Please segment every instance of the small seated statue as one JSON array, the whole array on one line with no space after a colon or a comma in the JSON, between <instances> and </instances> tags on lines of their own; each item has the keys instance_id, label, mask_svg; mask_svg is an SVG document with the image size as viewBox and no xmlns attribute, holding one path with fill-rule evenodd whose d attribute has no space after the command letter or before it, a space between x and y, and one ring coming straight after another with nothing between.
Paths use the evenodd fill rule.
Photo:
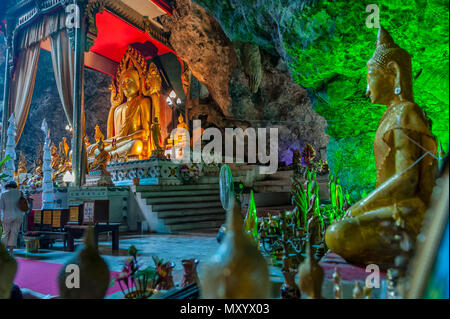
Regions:
<instances>
[{"instance_id":1,"label":"small seated statue","mask_svg":"<svg viewBox=\"0 0 450 319\"><path fill-rule=\"evenodd\" d=\"M58 168L56 172L55 171L55 176L63 175L64 173L70 169L69 166L69 146L68 146L66 137L63 137L61 143L60 141L59 147L58 158L59 156Z\"/></svg>"},{"instance_id":2,"label":"small seated statue","mask_svg":"<svg viewBox=\"0 0 450 319\"><path fill-rule=\"evenodd\" d=\"M41 143L39 147L37 156L35 160L34 167L34 172L33 174L35 177L43 174L42 165L43 167L43 152L44 154L43 148L43 144Z\"/></svg>"},{"instance_id":3,"label":"small seated statue","mask_svg":"<svg viewBox=\"0 0 450 319\"><path fill-rule=\"evenodd\" d=\"M398 248L391 245L389 240L391 235L382 224L394 223L394 214L399 213L404 221L407 232L414 239L419 232L425 213L429 205L435 178L436 161L434 157L437 148L435 138L431 133L428 120L421 108L414 102L412 88L412 71L410 54L396 45L386 29L379 27L376 49L374 55L367 63L367 93L373 104L387 105L387 109L380 122L375 137L374 148L377 176L377 188L364 198L349 208L344 218L339 222L330 226L326 233L326 243L331 250L351 262L363 264L375 263L383 267L389 267L398 253Z\"/></svg>"},{"instance_id":4,"label":"small seated statue","mask_svg":"<svg viewBox=\"0 0 450 319\"><path fill-rule=\"evenodd\" d=\"M51 150L51 157L52 159L51 164L51 168L54 170L56 170L58 166L59 161L59 157L58 150L54 143L52 143Z\"/></svg>"},{"instance_id":5,"label":"small seated statue","mask_svg":"<svg viewBox=\"0 0 450 319\"><path fill-rule=\"evenodd\" d=\"M183 156L183 148L191 146L190 145L190 140L188 137L189 128L188 126L184 121L182 114L180 114L178 118L178 122L176 130L175 131L173 135L172 133L170 137L168 140L168 144L172 146L174 151L175 151L175 158L180 160ZM172 150L169 155L172 156Z\"/></svg>"},{"instance_id":6,"label":"small seated statue","mask_svg":"<svg viewBox=\"0 0 450 319\"><path fill-rule=\"evenodd\" d=\"M107 165L109 160L110 160L110 156L108 152L104 150L104 145L103 140L100 139L97 144L97 148L99 152L96 156L95 159L89 166L90 171L102 171L103 173L107 173L106 168Z\"/></svg>"},{"instance_id":7,"label":"small seated statue","mask_svg":"<svg viewBox=\"0 0 450 319\"><path fill-rule=\"evenodd\" d=\"M18 175L22 174L26 174L27 173L26 160L24 155L22 151L20 151L19 160L18 168L17 173Z\"/></svg>"}]
</instances>

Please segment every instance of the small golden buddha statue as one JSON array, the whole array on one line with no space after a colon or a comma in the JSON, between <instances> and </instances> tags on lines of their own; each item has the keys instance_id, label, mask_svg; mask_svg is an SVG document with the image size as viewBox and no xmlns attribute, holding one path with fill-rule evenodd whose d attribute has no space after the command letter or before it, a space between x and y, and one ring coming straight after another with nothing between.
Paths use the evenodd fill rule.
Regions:
<instances>
[{"instance_id":1,"label":"small golden buddha statue","mask_svg":"<svg viewBox=\"0 0 450 319\"><path fill-rule=\"evenodd\" d=\"M181 159L183 156L183 148L185 147L189 147L190 145L190 140L188 137L189 128L187 124L186 122L185 124L182 114L180 114L178 118L178 122L177 127L174 134L168 139L168 144L172 146L176 150L175 157L177 159Z\"/></svg>"},{"instance_id":2,"label":"small golden buddha statue","mask_svg":"<svg viewBox=\"0 0 450 319\"><path fill-rule=\"evenodd\" d=\"M54 170L56 170L58 166L58 161L59 157L58 150L54 143L52 143L51 150L51 157L52 159L51 164L51 168Z\"/></svg>"},{"instance_id":3,"label":"small golden buddha statue","mask_svg":"<svg viewBox=\"0 0 450 319\"><path fill-rule=\"evenodd\" d=\"M87 136L85 136L84 140L86 151L91 144L89 140L89 137ZM97 140L96 142L98 142Z\"/></svg>"},{"instance_id":4,"label":"small golden buddha statue","mask_svg":"<svg viewBox=\"0 0 450 319\"><path fill-rule=\"evenodd\" d=\"M100 129L99 125L96 125L95 127L95 131L94 138L97 144L100 140L104 140L104 136Z\"/></svg>"},{"instance_id":5,"label":"small golden buddha statue","mask_svg":"<svg viewBox=\"0 0 450 319\"><path fill-rule=\"evenodd\" d=\"M94 162L93 162L89 165L89 169L92 171L97 171L99 170L103 172L103 173L107 172L106 169L107 164L110 159L110 155L109 154L104 148L104 144L102 140L99 140L97 144L97 148L99 152L96 156Z\"/></svg>"},{"instance_id":6,"label":"small golden buddha statue","mask_svg":"<svg viewBox=\"0 0 450 319\"><path fill-rule=\"evenodd\" d=\"M19 176L21 174L25 174L27 173L26 160L24 155L22 151L20 151L18 167L18 168L17 172Z\"/></svg>"},{"instance_id":7,"label":"small golden buddha statue","mask_svg":"<svg viewBox=\"0 0 450 319\"><path fill-rule=\"evenodd\" d=\"M69 153L69 146L68 146L66 137L63 137L61 142L59 144L58 159L59 157L58 167L57 172L56 170L55 176L59 175L63 173L69 169L69 157L68 159Z\"/></svg>"},{"instance_id":8,"label":"small golden buddha statue","mask_svg":"<svg viewBox=\"0 0 450 319\"><path fill-rule=\"evenodd\" d=\"M37 176L42 175L43 171L42 169L43 161L43 144L41 143L39 147L37 156L35 161L34 175Z\"/></svg>"},{"instance_id":9,"label":"small golden buddha statue","mask_svg":"<svg viewBox=\"0 0 450 319\"><path fill-rule=\"evenodd\" d=\"M366 197L349 208L344 219L328 228L326 235L326 243L331 250L352 262L366 264L375 263L383 267L391 265L398 252L396 247L392 247L389 240L390 235L384 226L383 222L393 223L397 208L402 217L407 231L414 239L419 232L426 210L430 203L430 199L435 180L435 168L437 163L434 157L426 152L435 155L437 147L435 138L431 133L428 120L421 108L414 103L412 88L412 71L410 55L396 44L386 30L380 26L375 53L367 65L367 93L373 104L387 105L387 109L379 124L374 141L374 151L377 174L377 188Z\"/></svg>"},{"instance_id":10,"label":"small golden buddha statue","mask_svg":"<svg viewBox=\"0 0 450 319\"><path fill-rule=\"evenodd\" d=\"M188 127L187 123L184 122L184 119L181 113L178 118L177 130L178 129L184 129L188 131L189 131L189 127Z\"/></svg>"},{"instance_id":11,"label":"small golden buddha statue","mask_svg":"<svg viewBox=\"0 0 450 319\"><path fill-rule=\"evenodd\" d=\"M156 116L151 126L151 137L149 141L150 144L149 149L150 149L152 153L151 157L164 157L162 146L161 127L159 123L158 124L158 119Z\"/></svg>"}]
</instances>

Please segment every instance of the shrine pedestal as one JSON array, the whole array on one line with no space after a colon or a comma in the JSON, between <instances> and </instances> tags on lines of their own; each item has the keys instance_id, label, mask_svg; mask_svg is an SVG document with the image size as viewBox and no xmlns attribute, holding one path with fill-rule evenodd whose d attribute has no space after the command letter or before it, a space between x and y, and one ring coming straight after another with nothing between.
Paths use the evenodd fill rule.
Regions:
<instances>
[{"instance_id":1,"label":"shrine pedestal","mask_svg":"<svg viewBox=\"0 0 450 319\"><path fill-rule=\"evenodd\" d=\"M182 185L180 170L182 163L176 163L169 159L151 158L146 160L126 162L122 163L115 163L107 165L107 169L111 174L112 180L115 186L130 186L136 184L138 178L139 185Z\"/></svg>"},{"instance_id":2,"label":"shrine pedestal","mask_svg":"<svg viewBox=\"0 0 450 319\"><path fill-rule=\"evenodd\" d=\"M101 200L109 200L109 223L121 223L124 225L120 227L120 231L124 231L128 229L128 226L125 222L125 218L128 218L128 203L130 195L130 191L128 187L97 187L93 186L89 187L68 187L68 205L81 204L86 201Z\"/></svg>"}]
</instances>

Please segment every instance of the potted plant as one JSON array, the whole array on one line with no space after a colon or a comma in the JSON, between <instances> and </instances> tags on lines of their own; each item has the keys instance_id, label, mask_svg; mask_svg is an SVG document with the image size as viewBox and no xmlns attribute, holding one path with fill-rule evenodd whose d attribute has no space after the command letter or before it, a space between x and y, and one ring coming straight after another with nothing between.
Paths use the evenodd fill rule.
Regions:
<instances>
[{"instance_id":1,"label":"potted plant","mask_svg":"<svg viewBox=\"0 0 450 319\"><path fill-rule=\"evenodd\" d=\"M142 268L142 264L138 258L138 251L135 246L131 245L128 250L128 253L130 257L126 260L121 272L111 281L110 286L112 287L117 281L126 299L146 299L156 292L155 286L156 287L158 280L158 273L156 267L150 267Z\"/></svg>"}]
</instances>

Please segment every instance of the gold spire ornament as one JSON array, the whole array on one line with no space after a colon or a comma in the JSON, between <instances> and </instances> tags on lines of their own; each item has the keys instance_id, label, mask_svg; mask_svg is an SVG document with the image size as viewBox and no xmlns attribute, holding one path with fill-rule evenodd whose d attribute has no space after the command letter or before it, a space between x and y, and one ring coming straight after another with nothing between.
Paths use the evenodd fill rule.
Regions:
<instances>
[{"instance_id":1,"label":"gold spire ornament","mask_svg":"<svg viewBox=\"0 0 450 319\"><path fill-rule=\"evenodd\" d=\"M269 271L265 260L257 248L255 243L244 230L243 219L241 213L240 203L236 200L232 182L231 171L228 165L223 165L220 172L221 192L221 198L222 204L227 211L227 230L224 238L218 249L209 260L201 268L200 289L202 298L207 299L261 299L270 297L270 290Z\"/></svg>"},{"instance_id":2,"label":"gold spire ornament","mask_svg":"<svg viewBox=\"0 0 450 319\"><path fill-rule=\"evenodd\" d=\"M324 272L322 268L318 263L313 254L313 250L310 241L308 241L306 252L307 257L299 267L298 274L298 285L301 291L302 292L307 295L309 299L322 299L322 285L324 277Z\"/></svg>"},{"instance_id":3,"label":"gold spire ornament","mask_svg":"<svg viewBox=\"0 0 450 319\"><path fill-rule=\"evenodd\" d=\"M363 299L364 297L364 292L359 281L355 281L355 285L353 290L352 293L353 299Z\"/></svg>"},{"instance_id":4,"label":"gold spire ornament","mask_svg":"<svg viewBox=\"0 0 450 319\"><path fill-rule=\"evenodd\" d=\"M102 299L106 294L109 284L110 276L107 264L99 254L94 239L94 229L91 225L85 232L84 239L84 243L85 247L75 256L69 260L61 270L58 278L60 298L65 299Z\"/></svg>"},{"instance_id":5,"label":"gold spire ornament","mask_svg":"<svg viewBox=\"0 0 450 319\"><path fill-rule=\"evenodd\" d=\"M342 287L341 276L336 266L335 268L332 276L333 280L333 286L334 298L337 299L342 299Z\"/></svg>"},{"instance_id":6,"label":"gold spire ornament","mask_svg":"<svg viewBox=\"0 0 450 319\"><path fill-rule=\"evenodd\" d=\"M9 254L5 246L0 241L0 299L9 299L10 297L12 285L17 269L17 263L15 259Z\"/></svg>"}]
</instances>

